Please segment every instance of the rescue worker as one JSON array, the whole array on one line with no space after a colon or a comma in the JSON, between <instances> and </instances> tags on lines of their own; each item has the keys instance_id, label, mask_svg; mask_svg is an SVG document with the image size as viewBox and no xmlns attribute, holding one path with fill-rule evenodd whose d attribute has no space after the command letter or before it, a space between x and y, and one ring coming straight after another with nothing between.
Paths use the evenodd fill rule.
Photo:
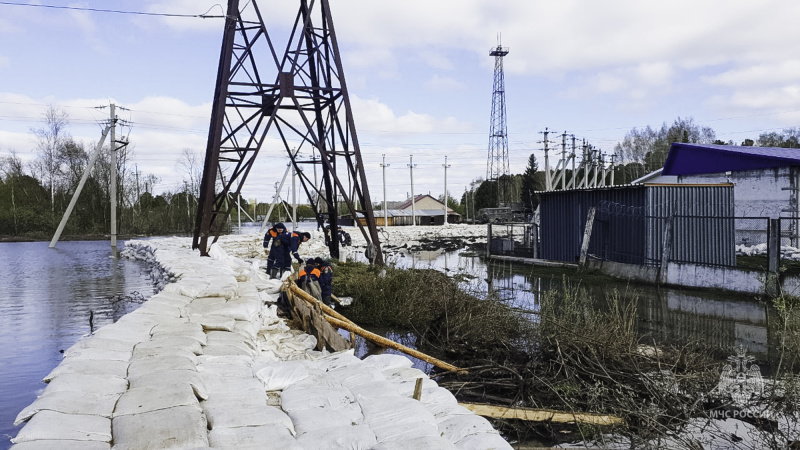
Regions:
<instances>
[{"instance_id":1,"label":"rescue worker","mask_svg":"<svg viewBox=\"0 0 800 450\"><path fill-rule=\"evenodd\" d=\"M333 308L332 295L332 283L333 271L328 261L319 257L315 258L315 259L316 266L320 273L319 277L319 283L321 291L321 298L323 303Z\"/></svg>"},{"instance_id":2,"label":"rescue worker","mask_svg":"<svg viewBox=\"0 0 800 450\"><path fill-rule=\"evenodd\" d=\"M279 222L274 224L265 234L263 242L264 251L267 256L267 264L266 273L272 278L278 278L282 275L281 264L276 264L283 259L283 251L286 246L284 237L288 234L285 225Z\"/></svg>"},{"instance_id":3,"label":"rescue worker","mask_svg":"<svg viewBox=\"0 0 800 450\"><path fill-rule=\"evenodd\" d=\"M298 283L301 288L302 289L316 299L322 301L320 282L319 284L320 271L316 266L314 259L310 258L306 260L306 264L300 271L298 275Z\"/></svg>"},{"instance_id":4,"label":"rescue worker","mask_svg":"<svg viewBox=\"0 0 800 450\"><path fill-rule=\"evenodd\" d=\"M282 273L291 271L292 257L293 255L302 268L304 263L298 253L299 246L300 244L309 240L311 236L309 232L290 232L292 233L287 232L280 236L281 242L280 253L276 260L276 264L280 269Z\"/></svg>"}]
</instances>

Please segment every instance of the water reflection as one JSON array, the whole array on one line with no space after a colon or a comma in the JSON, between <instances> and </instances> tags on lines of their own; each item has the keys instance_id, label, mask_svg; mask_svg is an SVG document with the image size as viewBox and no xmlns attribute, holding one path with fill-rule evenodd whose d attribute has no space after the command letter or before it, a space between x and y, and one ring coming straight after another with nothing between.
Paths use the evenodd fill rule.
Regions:
<instances>
[{"instance_id":1,"label":"water reflection","mask_svg":"<svg viewBox=\"0 0 800 450\"><path fill-rule=\"evenodd\" d=\"M111 258L110 243L99 241L59 242L55 249L48 249L48 242L0 243L0 322L0 396L3 400L3 406L0 410L0 450L10 446L8 439L18 431L12 424L17 413L33 401L45 386L40 380L62 360L61 350L66 350L83 335L89 333L89 314L93 310L95 328L111 323L138 306L138 302L112 301L112 297L120 295L148 297L154 293L144 263L123 259Z\"/></svg>"},{"instance_id":2,"label":"water reflection","mask_svg":"<svg viewBox=\"0 0 800 450\"><path fill-rule=\"evenodd\" d=\"M590 277L583 278L573 271L559 272L501 261L492 262L487 266L486 261L465 250L456 252L428 251L393 258L396 266L437 269L455 277L461 273L466 276L457 278L463 288L480 296L486 296L490 292L514 308L533 313L531 317L534 321L540 305L541 296L550 289L562 289L565 282L582 290L599 304L608 295L616 291L625 295L635 295L638 300L639 330L644 340L660 342L697 342L729 353L740 346L756 357L767 375L770 364L780 357L773 339L774 311L752 296L714 291L695 291L676 289L662 289L648 285L632 285L623 281L594 280Z\"/></svg>"}]
</instances>

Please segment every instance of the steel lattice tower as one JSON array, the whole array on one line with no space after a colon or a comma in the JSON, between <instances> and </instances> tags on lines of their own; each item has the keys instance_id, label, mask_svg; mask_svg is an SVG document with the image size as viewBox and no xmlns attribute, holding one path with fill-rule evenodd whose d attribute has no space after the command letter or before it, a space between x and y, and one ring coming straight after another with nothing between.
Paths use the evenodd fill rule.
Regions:
<instances>
[{"instance_id":1,"label":"steel lattice tower","mask_svg":"<svg viewBox=\"0 0 800 450\"><path fill-rule=\"evenodd\" d=\"M328 0L296 0L298 8L293 27L275 27L291 30L289 36L275 36L268 31L261 5L267 1L248 0L240 10L239 0L228 0L228 5L193 242L193 248L207 254L209 236L216 242L235 204L229 197L237 198L259 152L265 144L285 150L300 177L301 184L317 217L318 226L331 225L329 251L334 258L339 256L339 243L337 239L339 204L342 200L367 241L367 256L379 265L383 263L379 240ZM318 164L321 168L322 176L319 184L299 170L299 164ZM295 151L312 150L313 160L300 161ZM282 161L275 160L274 167L282 167ZM363 213L363 226L356 213Z\"/></svg>"},{"instance_id":2,"label":"steel lattice tower","mask_svg":"<svg viewBox=\"0 0 800 450\"><path fill-rule=\"evenodd\" d=\"M495 56L495 64L493 90L487 168L487 181L496 181L498 206L511 203L511 188L508 178L503 175L510 175L510 167L508 155L508 145L506 121L506 109L504 83L503 59L509 52L508 48L499 45L490 51L490 56Z\"/></svg>"}]
</instances>

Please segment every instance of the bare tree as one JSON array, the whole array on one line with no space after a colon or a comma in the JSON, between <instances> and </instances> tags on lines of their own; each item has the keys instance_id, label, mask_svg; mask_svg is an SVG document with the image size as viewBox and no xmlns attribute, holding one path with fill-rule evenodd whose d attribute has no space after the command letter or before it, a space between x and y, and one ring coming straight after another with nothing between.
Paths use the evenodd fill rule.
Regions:
<instances>
[{"instance_id":1,"label":"bare tree","mask_svg":"<svg viewBox=\"0 0 800 450\"><path fill-rule=\"evenodd\" d=\"M11 177L17 177L23 175L23 163L14 150L9 150L9 156L0 157L0 175L6 180Z\"/></svg>"},{"instance_id":2,"label":"bare tree","mask_svg":"<svg viewBox=\"0 0 800 450\"><path fill-rule=\"evenodd\" d=\"M59 162L59 154L62 152L64 144L69 137L67 133L67 128L69 124L68 114L57 106L50 104L43 114L44 123L42 127L31 129L31 132L35 137L37 141L37 154L39 162L39 168L43 171L49 185L51 196L51 211L54 212L55 188L61 169Z\"/></svg>"},{"instance_id":3,"label":"bare tree","mask_svg":"<svg viewBox=\"0 0 800 450\"><path fill-rule=\"evenodd\" d=\"M187 183L189 191L196 197L199 197L200 182L201 182L203 166L203 161L199 153L189 148L184 148L177 163L188 179L183 180Z\"/></svg>"}]
</instances>

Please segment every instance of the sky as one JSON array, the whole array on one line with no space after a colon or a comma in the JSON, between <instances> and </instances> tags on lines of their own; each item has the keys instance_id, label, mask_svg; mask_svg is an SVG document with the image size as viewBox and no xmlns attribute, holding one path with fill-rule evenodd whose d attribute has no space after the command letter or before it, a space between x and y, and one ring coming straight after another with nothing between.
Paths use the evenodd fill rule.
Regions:
<instances>
[{"instance_id":1,"label":"sky","mask_svg":"<svg viewBox=\"0 0 800 450\"><path fill-rule=\"evenodd\" d=\"M413 156L414 193L440 196L444 189L444 163L447 156L447 190L458 199L472 180L486 177L495 58L488 54L499 42L509 50L504 63L510 173L523 173L532 153L543 168L542 131L573 134L609 154L632 128L657 127L681 117L714 129L718 139L738 143L766 132L799 125L800 119L800 53L792 49L800 39L800 3L795 0L674 0L667 2L632 0L435 0L330 0L331 7L372 201L384 200L382 161L386 158L386 196L389 201L405 200L411 192L409 162ZM184 148L204 157L224 21L219 18L175 17L24 6L12 3L183 15L221 15L226 4L203 0L88 0L79 2L0 0L0 157L14 151L26 163L36 158L36 144L31 130L42 126L42 114L52 104L69 114L69 134L90 149L98 142L111 102L122 108L117 114L130 125L117 132L127 136L133 150L129 163L144 175L153 174L159 179L153 192L178 191L187 177L178 163ZM283 152L262 152L242 191L246 198L269 202L289 160ZM272 33L279 33L292 24L283 19L300 4L289 0L258 0ZM290 199L288 182L280 196Z\"/></svg>"}]
</instances>

